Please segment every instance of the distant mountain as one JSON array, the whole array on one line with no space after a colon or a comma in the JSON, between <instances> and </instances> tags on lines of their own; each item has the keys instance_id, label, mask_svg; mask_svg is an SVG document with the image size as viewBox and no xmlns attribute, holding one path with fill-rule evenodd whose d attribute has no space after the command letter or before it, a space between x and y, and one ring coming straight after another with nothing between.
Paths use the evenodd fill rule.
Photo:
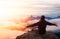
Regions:
<instances>
[{"instance_id":1,"label":"distant mountain","mask_svg":"<svg viewBox=\"0 0 60 39\"><path fill-rule=\"evenodd\" d=\"M60 38L60 30L55 30L54 32L57 37Z\"/></svg>"},{"instance_id":2,"label":"distant mountain","mask_svg":"<svg viewBox=\"0 0 60 39\"><path fill-rule=\"evenodd\" d=\"M58 18L60 18L60 16L55 17Z\"/></svg>"},{"instance_id":3,"label":"distant mountain","mask_svg":"<svg viewBox=\"0 0 60 39\"><path fill-rule=\"evenodd\" d=\"M45 18L48 19L53 19L55 18L47 17Z\"/></svg>"},{"instance_id":4,"label":"distant mountain","mask_svg":"<svg viewBox=\"0 0 60 39\"><path fill-rule=\"evenodd\" d=\"M35 19L39 20L41 16L36 16L33 15L29 16L26 18L22 20L26 22L28 21L35 20ZM50 20L51 19L55 19L60 18L60 16L54 17L52 17L46 16L46 19Z\"/></svg>"},{"instance_id":5,"label":"distant mountain","mask_svg":"<svg viewBox=\"0 0 60 39\"><path fill-rule=\"evenodd\" d=\"M33 15L34 19L40 19L40 16L36 16L35 18Z\"/></svg>"},{"instance_id":6,"label":"distant mountain","mask_svg":"<svg viewBox=\"0 0 60 39\"><path fill-rule=\"evenodd\" d=\"M60 18L60 16L54 17L50 17L46 16L46 19L53 19ZM40 19L40 16L36 16L35 18L33 15L34 19Z\"/></svg>"},{"instance_id":7,"label":"distant mountain","mask_svg":"<svg viewBox=\"0 0 60 39\"><path fill-rule=\"evenodd\" d=\"M60 32L57 32L55 33L58 38L60 38Z\"/></svg>"}]
</instances>

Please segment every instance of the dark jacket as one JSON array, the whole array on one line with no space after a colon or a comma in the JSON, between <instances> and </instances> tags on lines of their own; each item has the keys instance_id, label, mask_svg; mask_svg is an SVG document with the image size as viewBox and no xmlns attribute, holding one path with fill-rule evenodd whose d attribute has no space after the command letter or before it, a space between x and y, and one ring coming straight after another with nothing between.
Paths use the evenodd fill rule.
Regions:
<instances>
[{"instance_id":1,"label":"dark jacket","mask_svg":"<svg viewBox=\"0 0 60 39\"><path fill-rule=\"evenodd\" d=\"M52 23L51 23L44 20L40 21L31 25L30 25L26 27L31 27L38 26L38 30L40 34L44 34L46 31L46 25L57 25Z\"/></svg>"}]
</instances>

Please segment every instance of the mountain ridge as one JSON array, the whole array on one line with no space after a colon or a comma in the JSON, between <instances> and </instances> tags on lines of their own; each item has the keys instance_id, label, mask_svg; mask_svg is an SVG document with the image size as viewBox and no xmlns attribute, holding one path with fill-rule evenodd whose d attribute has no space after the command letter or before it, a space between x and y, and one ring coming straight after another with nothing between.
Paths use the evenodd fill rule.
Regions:
<instances>
[{"instance_id":1,"label":"mountain ridge","mask_svg":"<svg viewBox=\"0 0 60 39\"><path fill-rule=\"evenodd\" d=\"M17 35L16 39L58 39L58 37L52 32L46 32L46 34L42 35L42 36L37 33L39 31L34 30L36 31L30 31L27 33L22 34L24 35L18 36Z\"/></svg>"}]
</instances>

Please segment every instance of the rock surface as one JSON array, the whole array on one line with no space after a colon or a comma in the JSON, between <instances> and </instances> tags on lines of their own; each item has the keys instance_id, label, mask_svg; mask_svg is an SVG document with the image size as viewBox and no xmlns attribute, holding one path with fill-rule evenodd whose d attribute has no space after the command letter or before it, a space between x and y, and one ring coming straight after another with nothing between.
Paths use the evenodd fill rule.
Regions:
<instances>
[{"instance_id":1,"label":"rock surface","mask_svg":"<svg viewBox=\"0 0 60 39\"><path fill-rule=\"evenodd\" d=\"M39 31L34 30L36 31L31 31L27 33L25 33L22 35L16 37L16 39L58 39L58 37L52 32L45 32L47 33L43 35L39 35L37 32Z\"/></svg>"}]
</instances>

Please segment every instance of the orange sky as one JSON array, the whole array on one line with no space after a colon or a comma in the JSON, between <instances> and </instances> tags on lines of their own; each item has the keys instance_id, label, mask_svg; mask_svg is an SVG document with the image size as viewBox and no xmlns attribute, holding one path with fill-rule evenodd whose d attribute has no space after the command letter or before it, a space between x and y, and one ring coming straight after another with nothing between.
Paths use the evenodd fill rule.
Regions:
<instances>
[{"instance_id":1,"label":"orange sky","mask_svg":"<svg viewBox=\"0 0 60 39\"><path fill-rule=\"evenodd\" d=\"M17 26L19 25L10 20L17 20L17 21L20 20L21 18L24 18L26 15L34 15L35 14L35 15L38 14L39 15L39 14L42 15L42 14L49 14L49 13L45 13L46 12L45 9L43 9L43 8L45 8L45 7L52 7L52 6L44 5L44 4L47 4L47 3L49 4L52 3L52 4L59 4L60 3L59 1L60 1L60 0L52 0L50 1L50 0L6 0L6 1L5 0L0 0L0 24L2 25L0 27ZM39 9L38 7L42 8L42 9ZM20 21L19 23L21 23ZM43 4L43 5L42 5Z\"/></svg>"}]
</instances>

